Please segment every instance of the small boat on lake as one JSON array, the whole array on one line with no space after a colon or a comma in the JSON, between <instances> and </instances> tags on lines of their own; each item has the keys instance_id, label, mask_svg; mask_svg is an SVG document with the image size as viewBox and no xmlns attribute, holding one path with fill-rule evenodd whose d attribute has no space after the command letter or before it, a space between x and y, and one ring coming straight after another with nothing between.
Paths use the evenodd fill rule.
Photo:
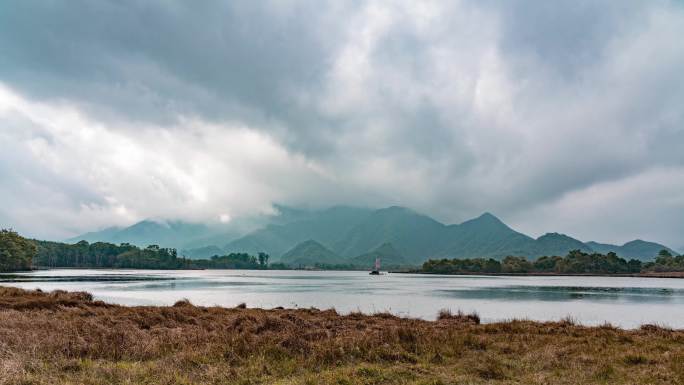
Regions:
<instances>
[{"instance_id":1,"label":"small boat on lake","mask_svg":"<svg viewBox=\"0 0 684 385\"><path fill-rule=\"evenodd\" d=\"M375 265L373 270L368 274L372 275L381 275L380 268L380 259L378 256L375 261Z\"/></svg>"}]
</instances>

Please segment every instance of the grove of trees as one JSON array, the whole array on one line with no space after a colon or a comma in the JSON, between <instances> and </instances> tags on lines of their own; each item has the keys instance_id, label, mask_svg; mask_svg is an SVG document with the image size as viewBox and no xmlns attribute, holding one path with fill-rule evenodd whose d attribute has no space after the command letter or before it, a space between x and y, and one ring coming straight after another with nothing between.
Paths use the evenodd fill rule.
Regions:
<instances>
[{"instance_id":1,"label":"grove of trees","mask_svg":"<svg viewBox=\"0 0 684 385\"><path fill-rule=\"evenodd\" d=\"M11 230L2 229L0 232L0 272L6 272L24 270L30 270L32 266L34 257L37 251L36 245L31 241L22 237L17 233Z\"/></svg>"},{"instance_id":2,"label":"grove of trees","mask_svg":"<svg viewBox=\"0 0 684 385\"><path fill-rule=\"evenodd\" d=\"M269 255L264 253L254 256L244 253L232 253L222 256L215 255L209 259L189 259L178 256L175 248L162 248L157 245L152 245L142 248L125 243L119 245L103 242L88 243L87 241L81 241L75 244L45 241L34 241L38 247L35 265L43 267L115 268L158 269L257 269L264 269L268 267Z\"/></svg>"},{"instance_id":3,"label":"grove of trees","mask_svg":"<svg viewBox=\"0 0 684 385\"><path fill-rule=\"evenodd\" d=\"M69 267L92 268L137 268L160 269L174 269L187 267L188 261L182 258L178 258L176 249L162 248L156 245L151 245L145 248L141 248L125 243L118 245L102 242L89 243L85 240L74 244L46 241L34 241L37 246L37 253L34 264L43 267Z\"/></svg>"},{"instance_id":4,"label":"grove of trees","mask_svg":"<svg viewBox=\"0 0 684 385\"><path fill-rule=\"evenodd\" d=\"M659 251L659 253L654 262L647 262L644 266L645 270L655 272L665 272L684 271L684 254L677 256L673 256L670 252L666 250Z\"/></svg>"},{"instance_id":5,"label":"grove of trees","mask_svg":"<svg viewBox=\"0 0 684 385\"><path fill-rule=\"evenodd\" d=\"M585 253L579 250L572 250L565 257L555 256L544 256L532 261L524 257L509 256L500 261L493 259L476 258L472 259L448 259L428 260L423 265L421 271L431 273L448 274L471 273L546 273L569 274L633 274L643 272L661 272L684 271L684 255L673 256L666 250L661 251L654 261L644 263L635 259L626 260L611 252L606 254L594 253Z\"/></svg>"},{"instance_id":6,"label":"grove of trees","mask_svg":"<svg viewBox=\"0 0 684 385\"><path fill-rule=\"evenodd\" d=\"M204 259L195 260L179 257L176 250L172 248L163 248L156 245L152 245L142 248L126 243L118 245L104 242L97 242L91 243L83 241L73 244L28 239L11 230L0 230L0 272L7 272L23 270L29 270L34 267L118 268L153 269L182 269L186 268L223 269L268 269L269 254L261 253L255 256L244 253L236 253Z\"/></svg>"}]
</instances>

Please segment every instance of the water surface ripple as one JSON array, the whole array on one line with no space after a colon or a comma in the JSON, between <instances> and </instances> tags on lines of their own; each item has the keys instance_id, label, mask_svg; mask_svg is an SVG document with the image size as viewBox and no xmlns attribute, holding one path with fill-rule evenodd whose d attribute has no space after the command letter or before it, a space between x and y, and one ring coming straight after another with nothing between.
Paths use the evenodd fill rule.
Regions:
<instances>
[{"instance_id":1,"label":"water surface ripple","mask_svg":"<svg viewBox=\"0 0 684 385\"><path fill-rule=\"evenodd\" d=\"M594 325L606 322L631 329L647 322L677 328L684 328L684 279L617 277L521 276L450 276L407 274L389 274L370 277L366 272L308 271L192 270L187 271L54 269L26 273L0 274L0 285L47 290L81 290L91 292L98 299L126 305L168 305L185 298L198 305L234 306L244 301L249 307L303 307L334 308L343 313L358 311L369 313L386 311L403 316L434 319L439 309L477 311L485 323L509 319L556 320L569 316L585 324Z\"/></svg>"}]
</instances>

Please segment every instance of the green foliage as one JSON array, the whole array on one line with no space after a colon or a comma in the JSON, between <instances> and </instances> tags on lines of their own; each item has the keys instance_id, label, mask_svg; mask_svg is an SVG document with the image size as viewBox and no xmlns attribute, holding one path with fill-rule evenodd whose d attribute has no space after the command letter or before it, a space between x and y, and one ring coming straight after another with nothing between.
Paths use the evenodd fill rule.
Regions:
<instances>
[{"instance_id":1,"label":"green foliage","mask_svg":"<svg viewBox=\"0 0 684 385\"><path fill-rule=\"evenodd\" d=\"M637 273L641 271L641 262L634 260L626 261L625 259L618 257L615 253L611 252L605 255L597 253L589 254L573 250L564 258L558 261L555 270L561 273L630 273Z\"/></svg>"},{"instance_id":2,"label":"green foliage","mask_svg":"<svg viewBox=\"0 0 684 385\"><path fill-rule=\"evenodd\" d=\"M650 262L645 264L644 269L648 271L657 272L663 272L684 271L684 255L674 256L667 250L663 249L659 253L654 262Z\"/></svg>"},{"instance_id":3,"label":"green foliage","mask_svg":"<svg viewBox=\"0 0 684 385\"><path fill-rule=\"evenodd\" d=\"M214 256L207 260L192 260L192 266L197 268L216 269L259 269L266 268L266 265L259 262L258 258L252 255L245 253L232 253L222 256ZM268 260L268 254L265 254L264 260Z\"/></svg>"},{"instance_id":4,"label":"green foliage","mask_svg":"<svg viewBox=\"0 0 684 385\"><path fill-rule=\"evenodd\" d=\"M684 256L676 257L669 255L661 255L657 258L655 263L643 265L639 260L633 259L627 261L610 251L607 255L596 253L586 253L579 250L573 250L564 257L554 256L543 256L532 262L523 257L508 256L500 262L496 260L480 258L470 259L452 259L430 260L424 263L422 268L423 272L446 274L469 273L547 273L570 274L625 274L638 273L650 266L662 268L667 265L671 270L659 270L663 271L684 271Z\"/></svg>"},{"instance_id":5,"label":"green foliage","mask_svg":"<svg viewBox=\"0 0 684 385\"><path fill-rule=\"evenodd\" d=\"M27 270L31 269L33 259L36 254L36 247L34 243L27 239L22 237L17 233L11 230L2 229L0 232L0 272L16 271L21 270Z\"/></svg>"},{"instance_id":6,"label":"green foliage","mask_svg":"<svg viewBox=\"0 0 684 385\"><path fill-rule=\"evenodd\" d=\"M423 264L422 271L426 272L442 274L469 273L501 273L501 263L493 259L475 258L473 259L452 259L428 260Z\"/></svg>"},{"instance_id":7,"label":"green foliage","mask_svg":"<svg viewBox=\"0 0 684 385\"><path fill-rule=\"evenodd\" d=\"M186 267L188 261L182 258L178 258L176 249L162 248L156 245L151 245L146 248L139 248L127 243L123 243L119 245L103 242L88 243L87 241L81 241L75 244L69 244L47 241L34 241L38 247L35 264L46 267L76 267L99 268L138 268L161 269L172 269Z\"/></svg>"},{"instance_id":8,"label":"green foliage","mask_svg":"<svg viewBox=\"0 0 684 385\"><path fill-rule=\"evenodd\" d=\"M270 257L267 253L261 252L259 252L257 257L258 259L259 264L261 267L265 267L268 265L268 261Z\"/></svg>"},{"instance_id":9,"label":"green foliage","mask_svg":"<svg viewBox=\"0 0 684 385\"><path fill-rule=\"evenodd\" d=\"M526 258L522 257L506 256L501 264L501 271L505 273L527 273L533 271L533 264L529 262Z\"/></svg>"},{"instance_id":10,"label":"green foliage","mask_svg":"<svg viewBox=\"0 0 684 385\"><path fill-rule=\"evenodd\" d=\"M164 269L202 268L211 269L264 269L268 267L269 254L261 253L256 257L245 253L233 253L222 256L215 255L209 259L192 260L178 257L176 249L170 248L161 248L157 245L151 245L145 248L140 248L127 243L123 243L119 245L103 242L90 243L83 241L73 244L45 241L34 241L38 246L35 264L46 267L67 267Z\"/></svg>"}]
</instances>

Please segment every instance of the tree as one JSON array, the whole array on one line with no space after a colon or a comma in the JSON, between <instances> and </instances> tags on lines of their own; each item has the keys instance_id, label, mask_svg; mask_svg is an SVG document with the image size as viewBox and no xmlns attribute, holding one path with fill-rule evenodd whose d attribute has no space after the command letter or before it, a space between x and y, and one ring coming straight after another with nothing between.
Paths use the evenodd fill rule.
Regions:
<instances>
[{"instance_id":1,"label":"tree","mask_svg":"<svg viewBox=\"0 0 684 385\"><path fill-rule=\"evenodd\" d=\"M672 257L672 255L668 250L664 249L663 249L659 251L658 256L661 257Z\"/></svg>"},{"instance_id":2,"label":"tree","mask_svg":"<svg viewBox=\"0 0 684 385\"><path fill-rule=\"evenodd\" d=\"M22 237L17 233L11 230L0 230L0 271L31 270L33 259L37 252L36 245L31 241Z\"/></svg>"},{"instance_id":3,"label":"tree","mask_svg":"<svg viewBox=\"0 0 684 385\"><path fill-rule=\"evenodd\" d=\"M526 273L532 271L533 266L527 259L523 257L508 256L503 259L502 265L502 272L509 273Z\"/></svg>"},{"instance_id":4,"label":"tree","mask_svg":"<svg viewBox=\"0 0 684 385\"><path fill-rule=\"evenodd\" d=\"M258 260L261 267L265 268L267 265L268 264L269 256L268 254L263 252L259 252L258 255Z\"/></svg>"}]
</instances>

